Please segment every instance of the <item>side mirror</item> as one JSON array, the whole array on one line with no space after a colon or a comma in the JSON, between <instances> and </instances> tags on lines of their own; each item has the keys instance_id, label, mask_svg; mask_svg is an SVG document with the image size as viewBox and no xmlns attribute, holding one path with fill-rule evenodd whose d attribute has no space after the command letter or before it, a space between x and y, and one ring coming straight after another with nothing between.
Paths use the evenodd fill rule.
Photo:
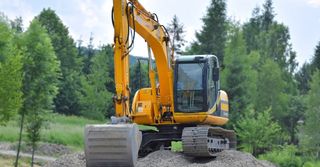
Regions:
<instances>
[{"instance_id":1,"label":"side mirror","mask_svg":"<svg viewBox=\"0 0 320 167\"><path fill-rule=\"evenodd\" d=\"M212 72L213 77L212 75L213 81L217 82L215 81L219 81L220 76L219 75L219 68L215 67L213 69L213 74Z\"/></svg>"}]
</instances>

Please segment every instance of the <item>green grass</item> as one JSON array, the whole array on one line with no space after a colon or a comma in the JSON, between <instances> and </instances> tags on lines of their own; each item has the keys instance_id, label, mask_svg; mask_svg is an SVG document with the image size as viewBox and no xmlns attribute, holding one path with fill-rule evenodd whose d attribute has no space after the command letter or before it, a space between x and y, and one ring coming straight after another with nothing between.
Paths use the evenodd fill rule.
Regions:
<instances>
[{"instance_id":1,"label":"green grass","mask_svg":"<svg viewBox=\"0 0 320 167\"><path fill-rule=\"evenodd\" d=\"M0 155L0 166L3 167L10 167L14 166L15 161L15 157L10 156L6 156ZM20 158L19 161L18 166L21 167L29 167L31 163L31 158ZM34 167L39 167L44 165L46 163L42 162L35 162Z\"/></svg>"},{"instance_id":2,"label":"green grass","mask_svg":"<svg viewBox=\"0 0 320 167\"><path fill-rule=\"evenodd\" d=\"M0 141L13 142L17 141L18 140L18 136L19 130L17 121L16 120L14 121L9 121L6 126L0 126Z\"/></svg>"},{"instance_id":3,"label":"green grass","mask_svg":"<svg viewBox=\"0 0 320 167\"><path fill-rule=\"evenodd\" d=\"M174 142L176 141L172 141L171 144L171 150L174 152L182 152L183 150L182 146L182 142L180 141Z\"/></svg>"},{"instance_id":4,"label":"green grass","mask_svg":"<svg viewBox=\"0 0 320 167\"><path fill-rule=\"evenodd\" d=\"M84 138L83 137L84 132L84 128L86 124L99 124L104 122L94 120L90 120L85 118L73 116L67 116L56 114L52 114L50 117L50 121L48 125L41 131L41 142L45 142L66 145L76 149L83 149ZM19 127L18 124L18 117L16 120L12 120L6 125L8 126L0 127L0 141L13 142L17 142L18 140ZM25 133L23 139L23 140L27 140L26 139Z\"/></svg>"}]
</instances>

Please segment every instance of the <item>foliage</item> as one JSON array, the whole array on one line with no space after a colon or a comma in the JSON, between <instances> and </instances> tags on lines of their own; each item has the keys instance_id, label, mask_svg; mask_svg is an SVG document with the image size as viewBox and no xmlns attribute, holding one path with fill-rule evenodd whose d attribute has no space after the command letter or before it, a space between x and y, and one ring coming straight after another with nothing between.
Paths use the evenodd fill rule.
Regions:
<instances>
[{"instance_id":1,"label":"foliage","mask_svg":"<svg viewBox=\"0 0 320 167\"><path fill-rule=\"evenodd\" d=\"M82 68L82 61L80 57L78 57L77 50L73 39L69 36L69 32L67 26L63 25L62 20L58 17L54 11L50 9L43 9L41 13L37 17L40 23L47 31L51 40L55 53L61 63L60 65L62 76L60 79L59 88L59 92L57 96L54 100L55 106L55 111L60 113L67 114L72 114L79 115L79 99L78 92L81 88L80 75Z\"/></svg>"},{"instance_id":2,"label":"foliage","mask_svg":"<svg viewBox=\"0 0 320 167\"><path fill-rule=\"evenodd\" d=\"M82 68L83 73L87 75L88 74L90 74L91 67L92 63L92 59L95 54L96 54L95 51L93 44L93 35L92 33L90 34L89 43L87 47L81 47L81 42L79 42L78 47L78 54L80 54L80 56L83 56L83 70Z\"/></svg>"},{"instance_id":3,"label":"foliage","mask_svg":"<svg viewBox=\"0 0 320 167\"><path fill-rule=\"evenodd\" d=\"M148 68L147 64L143 61L138 59L137 63L130 67L130 84L131 90L130 99L131 102L137 90L141 89L139 88L144 88L149 86L149 81Z\"/></svg>"},{"instance_id":4,"label":"foliage","mask_svg":"<svg viewBox=\"0 0 320 167\"><path fill-rule=\"evenodd\" d=\"M315 69L319 69L320 71L320 41L319 41L315 49L314 57L313 58L311 63L314 70Z\"/></svg>"},{"instance_id":5,"label":"foliage","mask_svg":"<svg viewBox=\"0 0 320 167\"><path fill-rule=\"evenodd\" d=\"M42 28L38 20L34 19L31 23L28 29L25 33L23 37L23 43L26 48L25 53L23 60L24 65L23 66L24 73L23 84L23 96L24 100L22 108L22 114L25 114L27 123L26 126L27 135L28 139L31 143L34 151L36 144L40 139L40 131L46 118L46 114L52 110L53 106L53 101L58 91L58 78L60 73L59 68L59 61L58 61L51 44L51 41L44 28Z\"/></svg>"},{"instance_id":6,"label":"foliage","mask_svg":"<svg viewBox=\"0 0 320 167\"><path fill-rule=\"evenodd\" d=\"M310 160L312 161L308 161L303 164L303 167L319 167L320 165L320 161L314 161Z\"/></svg>"},{"instance_id":7,"label":"foliage","mask_svg":"<svg viewBox=\"0 0 320 167\"><path fill-rule=\"evenodd\" d=\"M23 31L23 20L21 16L19 18L18 16L15 20L11 21L10 21L12 29L16 31L18 33L22 33Z\"/></svg>"},{"instance_id":8,"label":"foliage","mask_svg":"<svg viewBox=\"0 0 320 167\"><path fill-rule=\"evenodd\" d=\"M92 58L92 67L90 73L82 78L82 85L83 85L80 97L80 101L81 115L82 115L88 118L94 119L103 120L112 113L110 109L112 105L112 95L107 89L107 85L113 80L109 77L109 63L114 63L109 60L112 55L111 48L110 46L104 46L100 52Z\"/></svg>"},{"instance_id":9,"label":"foliage","mask_svg":"<svg viewBox=\"0 0 320 167\"><path fill-rule=\"evenodd\" d=\"M273 4L271 0L266 0L262 10L258 7L253 10L252 16L249 21L243 25L244 37L247 44L247 52L249 53L252 51L259 51L260 55L264 58L263 61L267 58L271 58L280 65L281 70L286 70L292 74L297 66L296 59L296 54L293 50L291 45L290 40L289 28L283 24L279 23L274 20L275 14L273 10Z\"/></svg>"},{"instance_id":10,"label":"foliage","mask_svg":"<svg viewBox=\"0 0 320 167\"><path fill-rule=\"evenodd\" d=\"M284 80L282 79L281 72L279 65L273 61L269 59L267 59L264 64L260 67L258 77L257 87L257 91L256 104L255 104L257 111L262 111L267 110L270 106L272 109L272 116L277 119L279 120L287 110L288 102L288 96L284 91L285 86L286 84Z\"/></svg>"},{"instance_id":11,"label":"foliage","mask_svg":"<svg viewBox=\"0 0 320 167\"><path fill-rule=\"evenodd\" d=\"M22 104L22 94L21 90L22 82L22 64L21 60L22 54L13 41L14 35L12 31L5 22L0 21L0 105L0 125L4 125L8 121L15 115L20 108Z\"/></svg>"},{"instance_id":12,"label":"foliage","mask_svg":"<svg viewBox=\"0 0 320 167\"><path fill-rule=\"evenodd\" d=\"M183 47L185 42L187 42L184 39L184 34L185 32L183 24L179 22L179 20L177 16L175 14L174 16L171 21L171 22L167 27L169 34L170 34L171 42L173 48L170 49L172 49L176 52L178 53L182 51L181 48L182 47Z\"/></svg>"},{"instance_id":13,"label":"foliage","mask_svg":"<svg viewBox=\"0 0 320 167\"><path fill-rule=\"evenodd\" d=\"M305 123L302 127L301 132L302 133L301 138L301 145L305 147L304 148L308 150L307 153L309 153L313 156L314 156L318 159L320 159L320 134L319 123L318 125L320 118L320 106L319 102L320 94L320 72L317 70L313 75L310 87L311 86L310 90L307 95L307 109L305 115Z\"/></svg>"},{"instance_id":14,"label":"foliage","mask_svg":"<svg viewBox=\"0 0 320 167\"><path fill-rule=\"evenodd\" d=\"M304 63L297 73L295 75L295 79L297 80L298 84L298 88L300 92L300 94L307 94L307 93L310 89L310 85L309 83L311 79L312 69L312 68L311 64L307 63Z\"/></svg>"},{"instance_id":15,"label":"foliage","mask_svg":"<svg viewBox=\"0 0 320 167\"><path fill-rule=\"evenodd\" d=\"M298 167L302 166L303 161L301 157L297 156L298 150L295 145L286 145L282 147L284 148L278 149L276 149L270 152L268 152L259 156L259 159L267 160L274 163L279 166L284 167Z\"/></svg>"},{"instance_id":16,"label":"foliage","mask_svg":"<svg viewBox=\"0 0 320 167\"><path fill-rule=\"evenodd\" d=\"M231 122L228 124L233 124L237 122L241 114L243 114L248 105L254 100L255 95L253 90L256 90L257 73L254 69L254 65L258 63L259 58L258 54L253 53L249 55L246 54L245 45L241 31L236 25L233 30L229 30L230 32L226 46L225 53L225 68L222 74L222 88L227 90L230 101L230 105L232 113L231 116Z\"/></svg>"},{"instance_id":17,"label":"foliage","mask_svg":"<svg viewBox=\"0 0 320 167\"><path fill-rule=\"evenodd\" d=\"M224 58L224 51L226 39L227 32L226 9L226 4L225 0L211 0L211 3L207 9L206 17L205 15L202 19L202 20L204 24L200 32L196 32L196 38L197 40L192 43L188 51L191 54L213 54L219 57L220 64L223 64Z\"/></svg>"},{"instance_id":18,"label":"foliage","mask_svg":"<svg viewBox=\"0 0 320 167\"><path fill-rule=\"evenodd\" d=\"M176 141L172 141L171 144L171 151L176 152L182 152L183 151L182 142L181 141L177 141L176 143Z\"/></svg>"},{"instance_id":19,"label":"foliage","mask_svg":"<svg viewBox=\"0 0 320 167\"><path fill-rule=\"evenodd\" d=\"M281 129L278 123L272 120L271 113L270 109L264 111L258 112L253 111L255 110L249 110L237 123L235 129L240 141L240 148L246 151L251 153L256 156L261 153L272 148L275 144L276 138L280 137Z\"/></svg>"}]
</instances>

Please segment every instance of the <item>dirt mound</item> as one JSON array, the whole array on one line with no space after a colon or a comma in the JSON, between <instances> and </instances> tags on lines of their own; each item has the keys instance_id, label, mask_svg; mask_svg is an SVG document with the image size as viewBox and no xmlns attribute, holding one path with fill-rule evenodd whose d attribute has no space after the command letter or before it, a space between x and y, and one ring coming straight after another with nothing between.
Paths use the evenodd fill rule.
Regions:
<instances>
[{"instance_id":1,"label":"dirt mound","mask_svg":"<svg viewBox=\"0 0 320 167\"><path fill-rule=\"evenodd\" d=\"M270 162L258 160L250 154L237 151L224 151L218 154L216 158L195 158L187 157L180 153L174 153L170 151L164 150L160 150L162 151L157 151L152 153L145 157L138 160L137 167L173 167L171 166L179 167L276 167L272 164ZM85 167L85 158L83 153L78 153L74 154L65 155L55 161L48 164L44 167Z\"/></svg>"}]
</instances>

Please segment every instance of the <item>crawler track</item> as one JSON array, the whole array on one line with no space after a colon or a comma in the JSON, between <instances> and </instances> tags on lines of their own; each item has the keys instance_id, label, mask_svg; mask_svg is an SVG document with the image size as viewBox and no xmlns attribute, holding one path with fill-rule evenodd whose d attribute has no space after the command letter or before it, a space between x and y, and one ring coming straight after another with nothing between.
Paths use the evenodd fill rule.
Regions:
<instances>
[{"instance_id":1,"label":"crawler track","mask_svg":"<svg viewBox=\"0 0 320 167\"><path fill-rule=\"evenodd\" d=\"M236 148L236 137L234 131L228 130L218 127L211 127L207 126L201 127L190 127L184 128L182 135L182 142L184 154L195 157L206 157L215 156L215 154L224 150L228 150L231 149L235 150Z\"/></svg>"}]
</instances>

